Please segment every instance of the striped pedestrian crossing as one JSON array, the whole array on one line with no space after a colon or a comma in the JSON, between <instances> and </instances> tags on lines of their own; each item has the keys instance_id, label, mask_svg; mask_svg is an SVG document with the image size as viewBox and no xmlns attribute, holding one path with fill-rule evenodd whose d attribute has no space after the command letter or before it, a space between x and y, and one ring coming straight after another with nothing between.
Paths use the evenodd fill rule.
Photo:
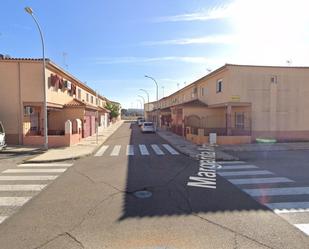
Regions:
<instances>
[{"instance_id":1,"label":"striped pedestrian crossing","mask_svg":"<svg viewBox=\"0 0 309 249\"><path fill-rule=\"evenodd\" d=\"M246 185L259 184L263 184L280 183L287 183L294 182L293 180L283 177L270 177L266 178L248 178L238 179L240 178L234 179L228 179L229 182L236 185Z\"/></svg>"},{"instance_id":2,"label":"striped pedestrian crossing","mask_svg":"<svg viewBox=\"0 0 309 249\"><path fill-rule=\"evenodd\" d=\"M102 156L106 150L107 150L109 146L105 145L104 145L96 152L95 157Z\"/></svg>"},{"instance_id":3,"label":"striped pedestrian crossing","mask_svg":"<svg viewBox=\"0 0 309 249\"><path fill-rule=\"evenodd\" d=\"M309 187L305 186L290 186L296 182L286 177L275 177L273 172L266 170L258 169L258 167L247 163L243 161L228 161L224 162L217 162L223 167L218 170L218 174L226 178L230 182L235 185L247 194L263 205L265 205L275 213L281 216L297 228L309 236L309 228L308 219L303 217L307 217L306 213L309 214L309 201L305 201L300 202L295 196L302 195L307 195L309 200ZM280 199L285 198L284 200L291 199L291 201L283 202L276 202L272 201L276 197ZM273 196L273 198L266 198L269 196ZM305 219L303 223L298 222ZM303 213L306 216L299 216ZM258 177L262 175L264 177Z\"/></svg>"},{"instance_id":4,"label":"striped pedestrian crossing","mask_svg":"<svg viewBox=\"0 0 309 249\"><path fill-rule=\"evenodd\" d=\"M139 146L139 147L141 155L149 155L149 152L146 146L147 145L142 144L140 145Z\"/></svg>"},{"instance_id":5,"label":"striped pedestrian crossing","mask_svg":"<svg viewBox=\"0 0 309 249\"><path fill-rule=\"evenodd\" d=\"M151 146L154 151L157 155L164 155L164 152L160 149L158 145L154 144L151 145Z\"/></svg>"},{"instance_id":6,"label":"striped pedestrian crossing","mask_svg":"<svg viewBox=\"0 0 309 249\"><path fill-rule=\"evenodd\" d=\"M32 198L31 196L29 197L0 197L0 206L21 206L23 205Z\"/></svg>"},{"instance_id":7,"label":"striped pedestrian crossing","mask_svg":"<svg viewBox=\"0 0 309 249\"><path fill-rule=\"evenodd\" d=\"M120 156L124 155L129 156L139 156L137 155L146 156L155 155L159 156L168 155L179 155L180 153L173 148L173 147L168 144L150 144L148 145L144 144L132 145L134 144L131 144L127 145L103 145L94 155L95 157L99 157L104 155L111 156ZM121 148L124 147L123 149ZM253 167L252 165L251 168Z\"/></svg>"},{"instance_id":8,"label":"striped pedestrian crossing","mask_svg":"<svg viewBox=\"0 0 309 249\"><path fill-rule=\"evenodd\" d=\"M48 185L38 184L25 184L23 185L0 185L0 191L40 191Z\"/></svg>"},{"instance_id":9,"label":"striped pedestrian crossing","mask_svg":"<svg viewBox=\"0 0 309 249\"><path fill-rule=\"evenodd\" d=\"M18 168L7 169L3 171L0 175L0 224L9 218L9 216L13 214L22 206L30 200L33 196L37 194L41 191L61 174L74 164L71 163L24 163L16 166Z\"/></svg>"},{"instance_id":10,"label":"striped pedestrian crossing","mask_svg":"<svg viewBox=\"0 0 309 249\"><path fill-rule=\"evenodd\" d=\"M248 175L246 176L255 175L272 175L273 173L267 170L258 170L254 171L242 171L226 172L218 172L218 174L225 177L234 176L244 176Z\"/></svg>"},{"instance_id":11,"label":"striped pedestrian crossing","mask_svg":"<svg viewBox=\"0 0 309 249\"><path fill-rule=\"evenodd\" d=\"M50 169L37 169L39 168L33 169L23 169L19 168L17 169L8 169L2 172L3 173L7 174L8 173L61 173L66 171L68 169L64 168Z\"/></svg>"},{"instance_id":12,"label":"striped pedestrian crossing","mask_svg":"<svg viewBox=\"0 0 309 249\"><path fill-rule=\"evenodd\" d=\"M68 163L24 163L17 166L20 167L41 167L39 168L44 167L70 167L74 164Z\"/></svg>"}]
</instances>

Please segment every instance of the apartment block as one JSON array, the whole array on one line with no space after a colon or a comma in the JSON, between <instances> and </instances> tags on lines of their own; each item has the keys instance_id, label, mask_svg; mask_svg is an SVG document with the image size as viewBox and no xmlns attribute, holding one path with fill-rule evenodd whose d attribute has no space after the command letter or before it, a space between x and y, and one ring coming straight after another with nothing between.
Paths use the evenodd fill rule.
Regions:
<instances>
[{"instance_id":1,"label":"apartment block","mask_svg":"<svg viewBox=\"0 0 309 249\"><path fill-rule=\"evenodd\" d=\"M161 128L170 130L199 144L209 142L209 133L216 133L218 143L223 144L252 143L258 138L271 138L280 141L300 141L309 140L309 67L287 67L240 65L226 64L189 85L170 95L155 102L145 105L146 116L154 122L158 121Z\"/></svg>"},{"instance_id":2,"label":"apartment block","mask_svg":"<svg viewBox=\"0 0 309 249\"><path fill-rule=\"evenodd\" d=\"M47 86L47 114L49 147L68 146L78 142L82 139L92 135L96 133L96 121L99 129L109 126L109 111L104 107L109 100L103 96L99 95L92 89L88 86L66 71L61 68L50 60L46 58L46 66L45 70ZM6 132L6 136L8 144L41 145L44 143L44 110L43 106L44 100L43 64L41 59L16 58L10 58L0 57L0 119L4 125Z\"/></svg>"}]
</instances>

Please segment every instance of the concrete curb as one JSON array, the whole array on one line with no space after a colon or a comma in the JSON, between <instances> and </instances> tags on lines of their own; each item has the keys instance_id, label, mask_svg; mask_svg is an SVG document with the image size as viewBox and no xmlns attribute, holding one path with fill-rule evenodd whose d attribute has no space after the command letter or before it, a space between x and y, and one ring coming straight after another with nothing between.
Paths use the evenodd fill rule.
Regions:
<instances>
[{"instance_id":1,"label":"concrete curb","mask_svg":"<svg viewBox=\"0 0 309 249\"><path fill-rule=\"evenodd\" d=\"M183 148L185 147L182 147L174 143L170 140L163 134L159 132L156 133L163 139L175 147L178 151L187 156L194 159L194 160L198 160L199 159L198 157L199 153L197 152L190 152L186 149ZM215 148L216 156L216 160L221 161L232 161L239 160L239 158L238 158L220 150L216 147ZM198 147L198 145L192 144L192 146L194 146ZM186 143L189 143L189 141L185 140Z\"/></svg>"},{"instance_id":2,"label":"concrete curb","mask_svg":"<svg viewBox=\"0 0 309 249\"><path fill-rule=\"evenodd\" d=\"M35 157L23 161L24 164L26 162L31 163L45 163L58 162L67 161L72 160L70 161L76 160L90 156L94 154L99 149L102 144L106 142L108 138L112 135L121 127L124 122L123 121L119 121L118 127L104 138L97 146L93 147L93 148L90 152L78 155L71 157L65 157L53 159L39 160L35 160Z\"/></svg>"}]
</instances>

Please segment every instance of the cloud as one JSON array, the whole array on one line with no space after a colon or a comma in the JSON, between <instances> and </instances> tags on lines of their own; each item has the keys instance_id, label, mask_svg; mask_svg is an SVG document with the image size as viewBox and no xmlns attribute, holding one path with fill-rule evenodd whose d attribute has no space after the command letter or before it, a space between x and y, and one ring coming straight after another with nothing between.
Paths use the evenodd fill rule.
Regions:
<instances>
[{"instance_id":1,"label":"cloud","mask_svg":"<svg viewBox=\"0 0 309 249\"><path fill-rule=\"evenodd\" d=\"M208 36L192 38L187 38L175 39L159 41L150 41L144 42L141 44L147 46L166 45L181 45L200 44L228 44L235 43L236 41L236 37L231 35L216 35L212 36Z\"/></svg>"},{"instance_id":2,"label":"cloud","mask_svg":"<svg viewBox=\"0 0 309 249\"><path fill-rule=\"evenodd\" d=\"M154 18L154 22L172 22L193 21L204 21L229 18L230 14L230 5L221 5L223 6L219 6L200 12L189 13L176 15L159 17L155 19Z\"/></svg>"},{"instance_id":3,"label":"cloud","mask_svg":"<svg viewBox=\"0 0 309 249\"><path fill-rule=\"evenodd\" d=\"M197 56L191 56L193 57L187 56L167 56L163 57L106 57L96 58L95 61L96 64L131 64L146 63L165 62L170 61L187 63L204 64L211 64L218 61L207 57Z\"/></svg>"}]
</instances>

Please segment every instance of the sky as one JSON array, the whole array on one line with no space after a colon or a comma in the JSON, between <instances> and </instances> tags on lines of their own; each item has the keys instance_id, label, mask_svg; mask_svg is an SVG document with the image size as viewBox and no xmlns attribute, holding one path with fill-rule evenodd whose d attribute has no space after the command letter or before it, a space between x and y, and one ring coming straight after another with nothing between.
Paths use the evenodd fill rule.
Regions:
<instances>
[{"instance_id":1,"label":"sky","mask_svg":"<svg viewBox=\"0 0 309 249\"><path fill-rule=\"evenodd\" d=\"M1 12L0 21L0 54L7 54L13 57L23 57L38 58L42 57L40 38L35 24L30 16L24 11L24 7L31 6L38 19L44 34L46 50L46 56L94 89L110 99L121 103L124 108L140 108L141 95L147 100L145 93L138 89L144 89L150 93L150 101L154 101L156 97L155 83L143 75L149 75L155 78L159 85L159 97L166 96L189 84L226 63L240 64L309 66L309 0L168 0L86 0L55 0L51 1L31 0L1 0L0 5Z\"/></svg>"}]
</instances>

